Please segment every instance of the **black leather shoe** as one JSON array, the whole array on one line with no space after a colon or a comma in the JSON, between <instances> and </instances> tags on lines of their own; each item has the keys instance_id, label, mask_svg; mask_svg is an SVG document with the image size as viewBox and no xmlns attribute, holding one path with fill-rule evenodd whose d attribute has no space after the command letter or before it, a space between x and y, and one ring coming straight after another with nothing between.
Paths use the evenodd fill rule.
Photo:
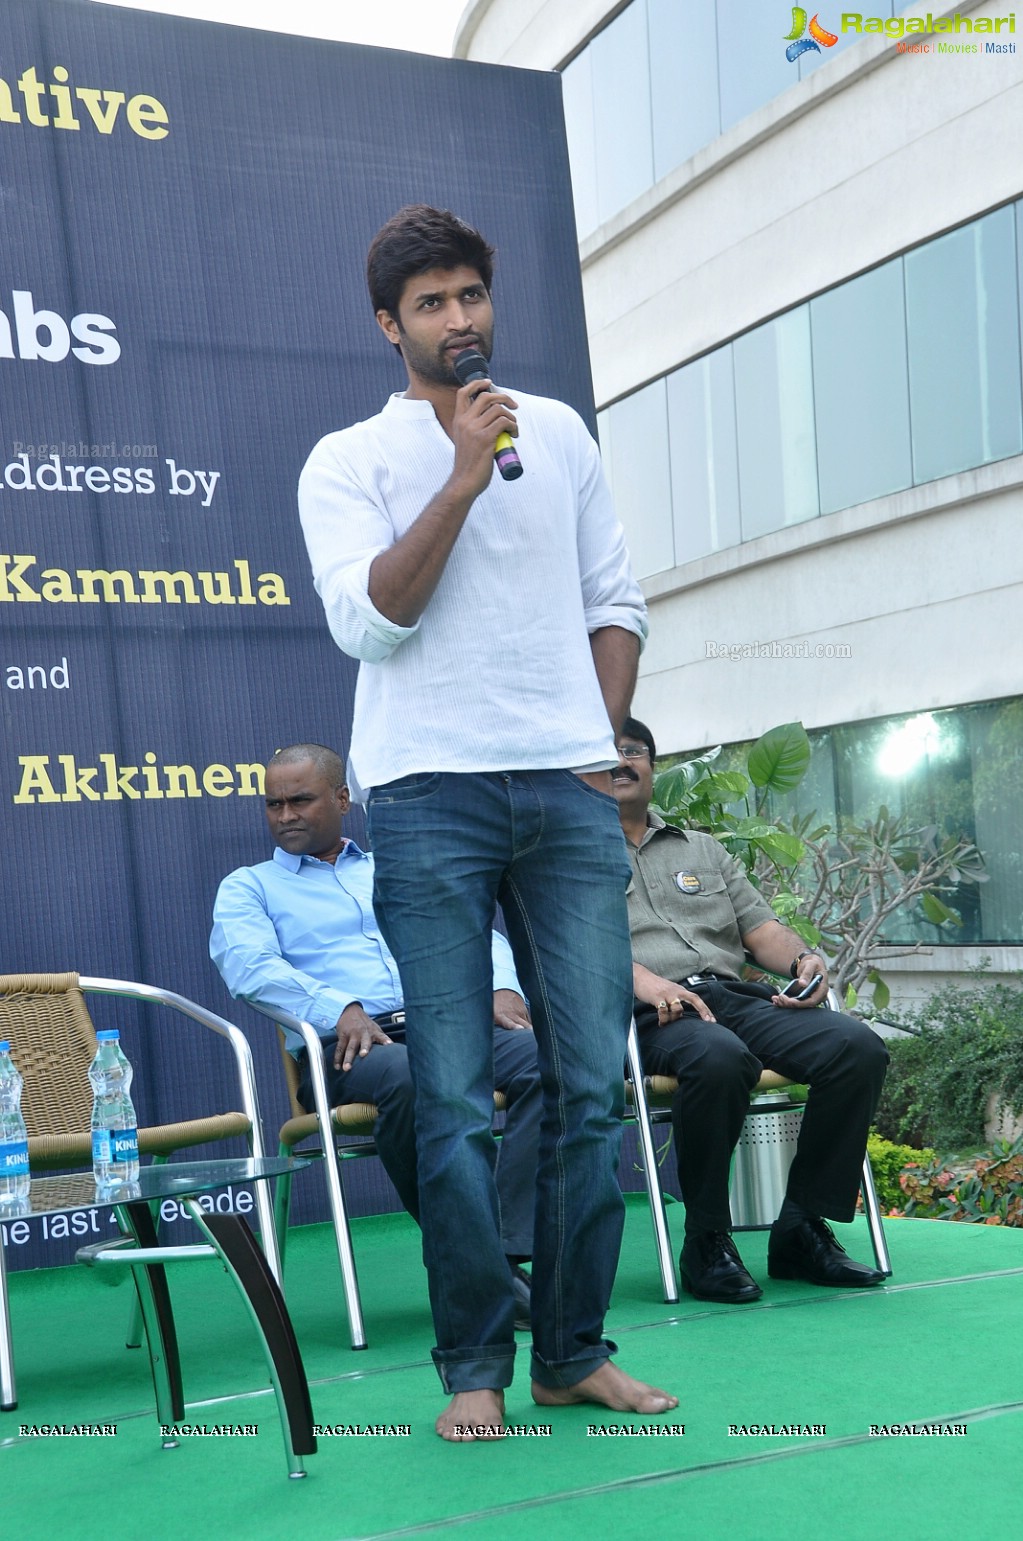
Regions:
<instances>
[{"instance_id":1,"label":"black leather shoe","mask_svg":"<svg viewBox=\"0 0 1023 1541\"><path fill-rule=\"evenodd\" d=\"M531 1275L518 1265L512 1265L511 1270L515 1312L514 1326L516 1331L531 1331Z\"/></svg>"},{"instance_id":2,"label":"black leather shoe","mask_svg":"<svg viewBox=\"0 0 1023 1541\"><path fill-rule=\"evenodd\" d=\"M781 1233L772 1228L768 1250L768 1273L772 1279L796 1279L820 1285L843 1287L868 1287L881 1283L886 1276L876 1269L852 1260L836 1239L829 1225L822 1219L809 1217Z\"/></svg>"},{"instance_id":3,"label":"black leather shoe","mask_svg":"<svg viewBox=\"0 0 1023 1541\"><path fill-rule=\"evenodd\" d=\"M728 1304L752 1303L762 1297L762 1289L745 1269L731 1236L725 1232L701 1232L686 1238L679 1260L681 1281L684 1288L697 1299Z\"/></svg>"}]
</instances>

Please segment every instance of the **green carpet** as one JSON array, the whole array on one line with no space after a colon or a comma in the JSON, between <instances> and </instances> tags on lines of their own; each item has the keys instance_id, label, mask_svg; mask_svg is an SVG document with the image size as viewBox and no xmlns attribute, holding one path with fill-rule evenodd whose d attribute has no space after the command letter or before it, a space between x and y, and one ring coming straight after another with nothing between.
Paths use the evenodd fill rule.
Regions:
<instances>
[{"instance_id":1,"label":"green carpet","mask_svg":"<svg viewBox=\"0 0 1023 1541\"><path fill-rule=\"evenodd\" d=\"M189 1418L194 1423L258 1424L258 1437L194 1438L167 1452L160 1448L147 1355L122 1349L131 1286L110 1287L81 1267L19 1274L10 1279L20 1406L0 1418L0 1468L5 1518L19 1541L85 1536L110 1527L127 1540L352 1541L356 1538L438 1535L565 1538L646 1537L661 1523L702 1541L857 1541L889 1531L904 1541L959 1541L1014 1530L1019 1521L1014 1471L1023 1430L1023 1342L1017 1328L1023 1268L1023 1232L922 1221L888 1222L895 1278L879 1291L843 1292L769 1281L762 1303L744 1308L662 1304L646 1203L629 1199L626 1239L608 1326L627 1370L677 1392L680 1410L655 1421L593 1409L538 1410L530 1400L526 1352L508 1397L508 1422L551 1427L551 1433L474 1446L447 1447L431 1431L443 1397L428 1354L432 1338L417 1233L404 1215L356 1221L353 1227L370 1349L350 1352L332 1235L323 1225L294 1232L289 1246L287 1292L320 1424L410 1426L408 1437L323 1437L304 1482L288 1482L275 1404L247 1315L228 1278L212 1263L178 1265L171 1274ZM117 1423L116 1438L21 1438L20 1424ZM966 1424L958 1437L871 1437L870 1426L913 1423ZM685 1424L685 1435L623 1437L590 1434L590 1425ZM824 1435L734 1436L729 1425L824 1425ZM754 1276L766 1279L766 1232L738 1238ZM860 1222L839 1231L853 1255L869 1257L867 1229Z\"/></svg>"}]
</instances>

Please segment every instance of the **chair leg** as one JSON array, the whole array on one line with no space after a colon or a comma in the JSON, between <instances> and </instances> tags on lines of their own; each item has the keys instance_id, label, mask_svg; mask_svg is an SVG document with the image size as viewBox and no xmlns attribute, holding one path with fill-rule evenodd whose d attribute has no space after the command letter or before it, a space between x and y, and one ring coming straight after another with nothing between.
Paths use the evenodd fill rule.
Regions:
<instances>
[{"instance_id":1,"label":"chair leg","mask_svg":"<svg viewBox=\"0 0 1023 1541\"><path fill-rule=\"evenodd\" d=\"M321 1048L313 1029L303 1022L301 1026L308 1052L310 1077L324 1155L324 1171L346 1303L352 1350L360 1350L368 1347L363 1319L354 1253L341 1179L341 1162L335 1142Z\"/></svg>"},{"instance_id":2,"label":"chair leg","mask_svg":"<svg viewBox=\"0 0 1023 1541\"><path fill-rule=\"evenodd\" d=\"M280 1288L245 1220L239 1215L207 1213L193 1197L184 1197L182 1202L200 1229L209 1238L240 1291L261 1341L276 1399L290 1478L303 1478L306 1474L302 1457L317 1451L308 1383L296 1337Z\"/></svg>"},{"instance_id":3,"label":"chair leg","mask_svg":"<svg viewBox=\"0 0 1023 1541\"><path fill-rule=\"evenodd\" d=\"M143 1315L138 1291L133 1291L126 1334L125 1346L129 1349L141 1348L143 1339ZM150 1205L155 1231L159 1231L159 1204L155 1202ZM159 1165L166 1164L169 1158L162 1155L154 1155L151 1165Z\"/></svg>"},{"instance_id":4,"label":"chair leg","mask_svg":"<svg viewBox=\"0 0 1023 1541\"><path fill-rule=\"evenodd\" d=\"M633 1018L627 1041L627 1063L633 1087L633 1098L644 1168L645 1180L665 1303L678 1303L680 1298L670 1239L665 1202L659 1179L657 1162L641 1064L636 1026Z\"/></svg>"},{"instance_id":5,"label":"chair leg","mask_svg":"<svg viewBox=\"0 0 1023 1541\"><path fill-rule=\"evenodd\" d=\"M861 1186L864 1208L867 1217L877 1269L889 1278L893 1273L869 1156L864 1156Z\"/></svg>"},{"instance_id":6,"label":"chair leg","mask_svg":"<svg viewBox=\"0 0 1023 1541\"><path fill-rule=\"evenodd\" d=\"M286 1245L290 1215L292 1177L290 1173L286 1173L277 1179L274 1188L274 1223L282 1272L285 1264ZM281 1143L277 1155L284 1157L292 1156L293 1152L291 1148Z\"/></svg>"}]
</instances>

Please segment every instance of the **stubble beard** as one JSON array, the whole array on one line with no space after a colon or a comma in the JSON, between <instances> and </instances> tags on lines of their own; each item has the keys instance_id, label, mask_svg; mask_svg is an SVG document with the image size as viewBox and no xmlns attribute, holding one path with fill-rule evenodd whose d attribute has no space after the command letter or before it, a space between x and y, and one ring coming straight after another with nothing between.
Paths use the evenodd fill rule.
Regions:
<instances>
[{"instance_id":1,"label":"stubble beard","mask_svg":"<svg viewBox=\"0 0 1023 1541\"><path fill-rule=\"evenodd\" d=\"M407 369L423 382L432 385L459 388L460 384L453 367L453 359L461 351L472 348L477 349L489 363L493 347L493 329L477 331L478 341L466 341L462 350L452 349L442 346L428 348L411 340L406 332L399 326L401 340L400 347Z\"/></svg>"}]
</instances>

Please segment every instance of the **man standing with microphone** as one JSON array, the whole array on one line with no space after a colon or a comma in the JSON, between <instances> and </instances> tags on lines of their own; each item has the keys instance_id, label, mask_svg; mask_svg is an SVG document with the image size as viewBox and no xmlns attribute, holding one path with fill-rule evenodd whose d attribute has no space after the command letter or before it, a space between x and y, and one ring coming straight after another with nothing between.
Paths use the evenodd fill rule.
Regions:
<instances>
[{"instance_id":1,"label":"man standing with microphone","mask_svg":"<svg viewBox=\"0 0 1023 1541\"><path fill-rule=\"evenodd\" d=\"M374 909L402 977L416 1109L421 1219L437 1343L433 1356L450 1401L436 1430L448 1440L500 1437L514 1364L513 1303L494 1186L491 922L500 903L534 1022L543 1092L533 1271L532 1396L541 1406L587 1402L651 1415L675 1407L678 1399L629 1377L612 1362L603 1327L621 1240L623 1207L617 1181L624 1046L631 1009L631 958L624 892L631 873L610 785L616 732L628 710L646 619L592 439L578 416L560 401L494 390L477 361L455 363L469 349L489 359L493 343L492 250L481 234L449 212L415 204L400 211L374 237L366 264L371 299L381 331L402 355L410 383L376 417L321 440L302 471L298 500L316 586L336 643L359 660L348 783L366 801L375 862ZM512 480L494 476L495 456L508 453L504 435L513 437L523 471Z\"/></svg>"}]
</instances>

